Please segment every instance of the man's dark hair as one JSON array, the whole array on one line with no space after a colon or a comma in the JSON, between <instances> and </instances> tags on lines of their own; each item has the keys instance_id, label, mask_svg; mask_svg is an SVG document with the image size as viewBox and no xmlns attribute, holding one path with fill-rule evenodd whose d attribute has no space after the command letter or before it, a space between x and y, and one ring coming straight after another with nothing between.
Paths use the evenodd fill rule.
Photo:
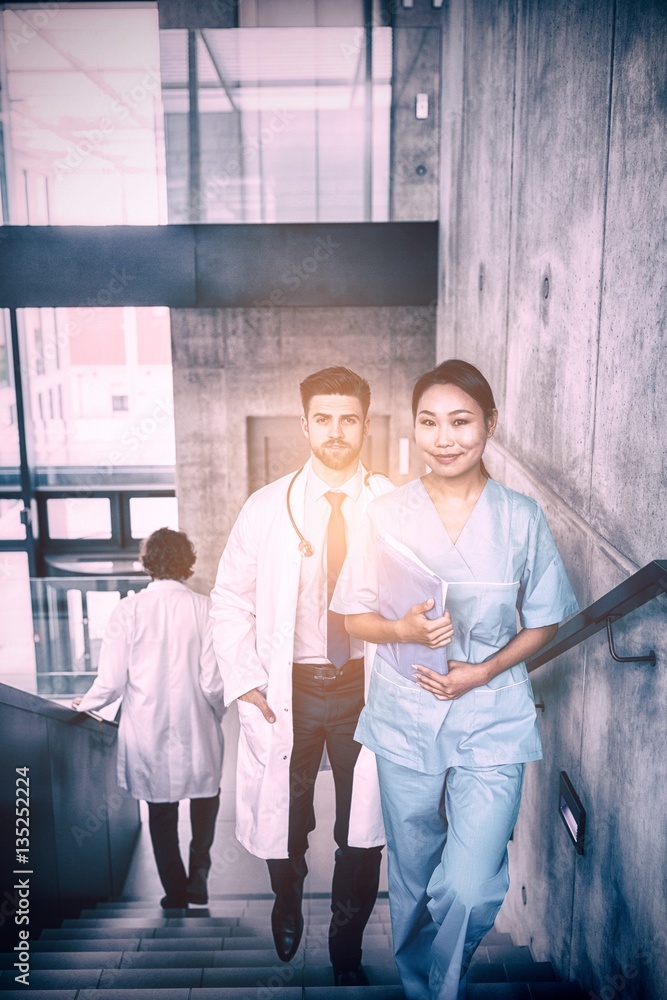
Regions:
<instances>
[{"instance_id":1,"label":"man's dark hair","mask_svg":"<svg viewBox=\"0 0 667 1000\"><path fill-rule=\"evenodd\" d=\"M155 579L166 579L183 580L187 579L192 575L196 557L195 549L185 533L162 527L143 539L140 546L140 558L143 566L149 575Z\"/></svg>"},{"instance_id":2,"label":"man's dark hair","mask_svg":"<svg viewBox=\"0 0 667 1000\"><path fill-rule=\"evenodd\" d=\"M360 401L364 419L366 418L370 404L371 395L369 385L367 381L349 369L338 366L324 369L309 375L302 381L299 387L304 414L307 418L311 399L317 395L339 395L356 397Z\"/></svg>"}]
</instances>

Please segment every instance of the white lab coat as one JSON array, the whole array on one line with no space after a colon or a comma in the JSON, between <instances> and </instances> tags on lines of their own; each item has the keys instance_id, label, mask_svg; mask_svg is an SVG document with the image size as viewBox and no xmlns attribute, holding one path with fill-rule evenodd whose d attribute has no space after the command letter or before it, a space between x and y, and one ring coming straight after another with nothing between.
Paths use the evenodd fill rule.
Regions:
<instances>
[{"instance_id":1,"label":"white lab coat","mask_svg":"<svg viewBox=\"0 0 667 1000\"><path fill-rule=\"evenodd\" d=\"M298 537L290 521L286 501L291 474L257 491L248 499L238 517L221 558L212 597L213 639L225 687L226 705L253 688L261 688L277 719L270 725L255 705L237 701L240 723L236 797L236 837L250 853L265 859L288 857L289 770L293 741L292 708L292 657L301 560ZM355 767L348 841L350 846L367 848L385 844L374 753L362 747ZM308 462L294 484L291 494L291 511L297 525L303 525ZM394 488L386 478L369 476L362 489L363 505ZM374 654L374 646L365 647L366 687Z\"/></svg>"},{"instance_id":2,"label":"white lab coat","mask_svg":"<svg viewBox=\"0 0 667 1000\"><path fill-rule=\"evenodd\" d=\"M126 789L134 798L155 802L173 802L188 798L212 797L219 791L223 744L220 723L224 711L223 688L213 649L209 598L191 591L185 584L174 580L155 580L139 593L120 600L110 619L101 648L98 677L77 708L82 711L99 709L123 697L118 737L117 777L119 786Z\"/></svg>"}]
</instances>

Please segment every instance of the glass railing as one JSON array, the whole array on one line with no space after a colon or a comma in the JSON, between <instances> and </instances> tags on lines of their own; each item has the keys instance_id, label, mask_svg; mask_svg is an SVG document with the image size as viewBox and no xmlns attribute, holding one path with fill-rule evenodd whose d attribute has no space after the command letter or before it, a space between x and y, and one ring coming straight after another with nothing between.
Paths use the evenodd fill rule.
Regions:
<instances>
[{"instance_id":1,"label":"glass railing","mask_svg":"<svg viewBox=\"0 0 667 1000\"><path fill-rule=\"evenodd\" d=\"M29 580L30 601L23 601L14 608L13 634L26 636L31 631L34 644L32 657L25 647L20 659L3 657L0 666L0 681L27 692L68 704L74 696L85 693L92 684L97 671L102 639L112 612L122 598L145 588L150 581L149 577L137 574L133 576L61 576Z\"/></svg>"}]
</instances>

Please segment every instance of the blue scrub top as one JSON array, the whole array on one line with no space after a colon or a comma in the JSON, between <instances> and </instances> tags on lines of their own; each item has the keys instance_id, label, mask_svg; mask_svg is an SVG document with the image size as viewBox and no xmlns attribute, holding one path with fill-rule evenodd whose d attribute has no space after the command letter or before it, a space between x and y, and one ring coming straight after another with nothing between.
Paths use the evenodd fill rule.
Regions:
<instances>
[{"instance_id":1,"label":"blue scrub top","mask_svg":"<svg viewBox=\"0 0 667 1000\"><path fill-rule=\"evenodd\" d=\"M450 659L480 663L505 646L521 627L534 628L555 624L578 610L578 605L542 509L534 500L488 479L456 543L452 542L422 481L417 479L372 502L351 544L330 608L343 615L379 611L375 538L390 536L408 546L426 566L448 583L445 607L450 613L455 634L447 650ZM524 662L520 663L454 701L442 701L401 675L376 655L366 705L361 714L355 738L381 756L421 772L437 774L452 766L486 767L541 759L542 753L532 690Z\"/></svg>"}]
</instances>

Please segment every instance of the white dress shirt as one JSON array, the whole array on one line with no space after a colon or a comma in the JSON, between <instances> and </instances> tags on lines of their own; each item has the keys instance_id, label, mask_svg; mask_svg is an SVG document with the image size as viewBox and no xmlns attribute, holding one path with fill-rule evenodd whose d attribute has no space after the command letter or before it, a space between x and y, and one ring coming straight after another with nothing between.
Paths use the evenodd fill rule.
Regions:
<instances>
[{"instance_id":1,"label":"white dress shirt","mask_svg":"<svg viewBox=\"0 0 667 1000\"><path fill-rule=\"evenodd\" d=\"M309 557L303 556L301 565L295 629L293 662L324 664L329 662L327 655L327 580L326 543L329 518L332 507L324 494L331 492L342 492L346 497L341 506L345 526L347 546L363 514L362 501L363 472L360 463L356 471L348 481L339 487L333 488L326 483L310 467L306 486L304 522L302 533L314 548L314 554ZM359 658L363 656L363 642L350 637L350 658Z\"/></svg>"}]
</instances>

